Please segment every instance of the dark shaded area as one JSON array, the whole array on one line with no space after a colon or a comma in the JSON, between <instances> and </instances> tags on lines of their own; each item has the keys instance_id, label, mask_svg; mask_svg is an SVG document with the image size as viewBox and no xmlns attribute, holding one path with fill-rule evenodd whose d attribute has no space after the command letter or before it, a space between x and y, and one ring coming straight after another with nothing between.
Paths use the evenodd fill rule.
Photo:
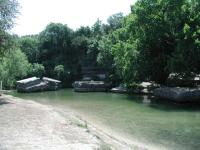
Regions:
<instances>
[{"instance_id":1,"label":"dark shaded area","mask_svg":"<svg viewBox=\"0 0 200 150\"><path fill-rule=\"evenodd\" d=\"M172 101L167 100L165 99L161 99L151 98L151 103L150 107L157 109L159 109L165 111L177 111L175 112L179 111L180 112L185 111L189 111L193 112L200 111L200 102L189 102L179 103Z\"/></svg>"},{"instance_id":2,"label":"dark shaded area","mask_svg":"<svg viewBox=\"0 0 200 150\"><path fill-rule=\"evenodd\" d=\"M171 112L172 111L181 112L185 111L194 112L200 112L200 102L189 102L179 103L172 101L164 99L158 99L152 96L148 96L132 95L128 95L127 98L128 100L133 101L137 103L143 104L148 106L146 107L149 107L163 111Z\"/></svg>"}]
</instances>

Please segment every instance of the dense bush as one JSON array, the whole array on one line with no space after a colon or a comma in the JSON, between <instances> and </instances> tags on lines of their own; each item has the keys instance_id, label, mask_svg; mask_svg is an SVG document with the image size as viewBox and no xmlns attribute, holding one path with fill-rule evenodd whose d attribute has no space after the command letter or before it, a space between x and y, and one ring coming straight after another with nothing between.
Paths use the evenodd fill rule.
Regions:
<instances>
[{"instance_id":1,"label":"dense bush","mask_svg":"<svg viewBox=\"0 0 200 150\"><path fill-rule=\"evenodd\" d=\"M0 79L3 83L4 88L11 88L15 87L17 78L18 79L23 79L23 77L26 77L30 72L31 68L31 64L29 63L27 58L25 54L19 49L13 49L9 51L11 52L7 52L1 61L0 68Z\"/></svg>"}]
</instances>

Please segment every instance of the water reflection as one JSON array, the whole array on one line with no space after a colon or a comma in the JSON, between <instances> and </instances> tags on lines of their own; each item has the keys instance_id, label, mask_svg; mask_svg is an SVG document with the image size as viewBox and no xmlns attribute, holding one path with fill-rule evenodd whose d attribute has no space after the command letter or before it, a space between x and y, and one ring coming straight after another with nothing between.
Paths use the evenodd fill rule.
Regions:
<instances>
[{"instance_id":1,"label":"water reflection","mask_svg":"<svg viewBox=\"0 0 200 150\"><path fill-rule=\"evenodd\" d=\"M137 103L143 104L153 108L158 109L165 111L173 111L173 110L177 112L178 111L200 111L200 102L193 102L181 103L177 103L169 100L163 99L158 99L149 95L142 96L134 95L128 95L127 98L128 100L133 101Z\"/></svg>"}]
</instances>

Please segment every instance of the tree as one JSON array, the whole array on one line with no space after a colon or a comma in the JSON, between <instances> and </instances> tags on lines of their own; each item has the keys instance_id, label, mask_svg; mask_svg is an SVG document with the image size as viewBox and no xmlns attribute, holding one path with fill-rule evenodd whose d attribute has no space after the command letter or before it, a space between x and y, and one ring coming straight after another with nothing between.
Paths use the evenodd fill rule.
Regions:
<instances>
[{"instance_id":1,"label":"tree","mask_svg":"<svg viewBox=\"0 0 200 150\"><path fill-rule=\"evenodd\" d=\"M74 36L72 40L72 48L74 52L75 55L76 53L76 56L75 57L78 64L77 63L77 67L86 65L87 63L87 53L89 45L90 40L92 36L92 32L90 28L88 27L81 27L74 32ZM79 70L78 72L80 73Z\"/></svg>"},{"instance_id":2,"label":"tree","mask_svg":"<svg viewBox=\"0 0 200 150\"><path fill-rule=\"evenodd\" d=\"M179 32L178 37L176 49L173 53L168 62L168 67L170 71L171 72L175 72L181 74L185 74L190 76L191 74L195 73L199 74L200 72L200 58L199 60L200 54L200 29L199 25L200 21L200 10L199 12L200 2L197 0L193 0L183 5L182 10L183 16L185 13L185 21L182 25L181 31Z\"/></svg>"},{"instance_id":3,"label":"tree","mask_svg":"<svg viewBox=\"0 0 200 150\"><path fill-rule=\"evenodd\" d=\"M108 18L107 21L109 26L112 31L122 27L123 20L124 16L123 18L123 13L117 13L113 15Z\"/></svg>"},{"instance_id":4,"label":"tree","mask_svg":"<svg viewBox=\"0 0 200 150\"><path fill-rule=\"evenodd\" d=\"M0 56L2 56L7 49L8 43L10 41L8 41L10 37L6 31L12 28L14 24L14 19L16 18L18 11L18 4L16 0L0 0Z\"/></svg>"},{"instance_id":5,"label":"tree","mask_svg":"<svg viewBox=\"0 0 200 150\"><path fill-rule=\"evenodd\" d=\"M136 4L132 6L132 13L135 19L134 20L135 27L129 28L131 32L135 33L135 40L138 40L137 44L137 48L139 52L138 63L141 68L138 68L139 76L143 78L143 80L151 80L156 81L160 83L164 83L170 72L168 67L168 61L172 54L176 49L177 43L177 39L178 39L184 24L187 18L186 19L187 14L181 10L186 3L187 5L186 0L177 1L171 0L168 1L164 0L139 0Z\"/></svg>"},{"instance_id":6,"label":"tree","mask_svg":"<svg viewBox=\"0 0 200 150\"><path fill-rule=\"evenodd\" d=\"M55 65L54 71L56 75L56 78L58 79L62 78L61 77L64 73L64 66L62 65L57 65L56 67Z\"/></svg>"},{"instance_id":7,"label":"tree","mask_svg":"<svg viewBox=\"0 0 200 150\"><path fill-rule=\"evenodd\" d=\"M120 30L119 29L123 28L123 26L124 18L122 13L117 13L115 14L110 16L107 20L107 24L103 26L103 31L104 29L105 33L99 42L99 46L98 47L99 51L97 59L98 63L103 66L107 68L113 68L110 70L114 69L114 66L116 66L114 60L114 55L112 54L112 50L114 46L117 42L121 40L121 39L118 38L119 32L118 33L116 32ZM124 40L126 39L125 37Z\"/></svg>"},{"instance_id":8,"label":"tree","mask_svg":"<svg viewBox=\"0 0 200 150\"><path fill-rule=\"evenodd\" d=\"M38 37L36 36L24 36L20 38L19 41L20 48L26 55L27 56L30 63L37 63L39 60L39 50L38 48L39 44Z\"/></svg>"},{"instance_id":9,"label":"tree","mask_svg":"<svg viewBox=\"0 0 200 150\"><path fill-rule=\"evenodd\" d=\"M43 65L42 64L34 63L32 67L32 70L31 75L41 78L42 78L45 72L45 69Z\"/></svg>"},{"instance_id":10,"label":"tree","mask_svg":"<svg viewBox=\"0 0 200 150\"><path fill-rule=\"evenodd\" d=\"M22 78L27 76L28 75L30 70L31 70L31 64L29 64L29 63L26 56L21 50L17 48L18 49L13 49L6 53L1 62L0 67L0 78L3 82L4 87L6 88L10 88L14 87L17 79L22 79Z\"/></svg>"},{"instance_id":11,"label":"tree","mask_svg":"<svg viewBox=\"0 0 200 150\"><path fill-rule=\"evenodd\" d=\"M98 46L99 52L97 58L97 60L98 64L106 68L112 68L114 64L114 62L112 52L111 50L113 45L112 40L112 34L110 34L108 35L103 37L99 42L99 48Z\"/></svg>"},{"instance_id":12,"label":"tree","mask_svg":"<svg viewBox=\"0 0 200 150\"><path fill-rule=\"evenodd\" d=\"M86 26L87 27L82 26L76 30L74 34L75 36L76 37L81 36L85 36L89 38L90 36L91 38L92 32L91 30L90 27Z\"/></svg>"},{"instance_id":13,"label":"tree","mask_svg":"<svg viewBox=\"0 0 200 150\"><path fill-rule=\"evenodd\" d=\"M92 34L91 38L89 39L87 53L85 61L85 66L94 67L95 67L99 64L97 62L97 58L99 51L98 47L99 45L99 39L100 41L103 35L103 32L102 23L98 18L97 20L91 28Z\"/></svg>"},{"instance_id":14,"label":"tree","mask_svg":"<svg viewBox=\"0 0 200 150\"><path fill-rule=\"evenodd\" d=\"M63 65L67 68L73 69L74 64L76 64L76 59L73 59L75 54L74 55L73 50L71 47L71 43L73 35L72 32L73 34L72 30L65 25L58 23L59 24L54 23L50 23L52 24L47 25L46 29L39 34L40 47L39 45L40 53L39 62L44 65L44 66L46 69L46 74L53 76L53 72L54 68L57 64L65 64Z\"/></svg>"},{"instance_id":15,"label":"tree","mask_svg":"<svg viewBox=\"0 0 200 150\"><path fill-rule=\"evenodd\" d=\"M104 36L99 42L99 47L98 62L103 66L109 68L111 72L112 78L114 77L115 80L120 78L124 81L123 82L128 84L132 82L137 79L136 78L137 73L136 66L137 53L136 44L137 40L133 38L135 37L135 36L132 31L129 30L129 26L132 26L129 24L132 24L133 20L131 15L130 15L122 19L120 23L120 26L114 26L117 28L113 28L109 34Z\"/></svg>"},{"instance_id":16,"label":"tree","mask_svg":"<svg viewBox=\"0 0 200 150\"><path fill-rule=\"evenodd\" d=\"M98 37L96 36L100 37L103 33L102 28L102 20L101 22L98 18L97 20L91 28L93 37Z\"/></svg>"},{"instance_id":17,"label":"tree","mask_svg":"<svg viewBox=\"0 0 200 150\"><path fill-rule=\"evenodd\" d=\"M12 28L14 24L14 20L16 17L18 13L18 2L15 0L0 0L0 30L3 30L4 31Z\"/></svg>"},{"instance_id":18,"label":"tree","mask_svg":"<svg viewBox=\"0 0 200 150\"><path fill-rule=\"evenodd\" d=\"M91 28L87 27L80 27L78 30L74 31L67 27L66 25L53 23L49 24L44 31L39 34L38 42L36 37L25 37L21 38L21 48L27 55L31 62L38 62L44 65L47 75L53 77L56 73L57 77L63 74L60 78L68 83L78 78L81 72L81 67L96 67L101 66L111 70L110 72L113 76L120 77L125 84L130 85L135 82L146 81L155 81L162 84L165 82L169 74L173 72L188 74L193 73L200 73L200 15L199 6L200 8L200 2L197 0L181 0L177 1L173 0L138 0L131 8L131 13L124 17L122 13L118 13L113 15L108 18L108 23L104 24L98 19ZM36 50L38 46L39 52ZM34 56L40 56L37 58Z\"/></svg>"},{"instance_id":19,"label":"tree","mask_svg":"<svg viewBox=\"0 0 200 150\"><path fill-rule=\"evenodd\" d=\"M104 36L99 43L99 48L98 61L102 64L112 64L111 59L112 57L115 69L123 80L125 82L130 84L136 81L155 81L160 83L164 83L171 72L175 72L187 74L200 72L200 33L199 22L200 24L199 0L182 0L178 1L170 0L139 0L131 7L131 14L123 18L120 28L110 31L108 35ZM110 22L115 21L114 17L110 17ZM112 28L114 28L113 24Z\"/></svg>"}]
</instances>

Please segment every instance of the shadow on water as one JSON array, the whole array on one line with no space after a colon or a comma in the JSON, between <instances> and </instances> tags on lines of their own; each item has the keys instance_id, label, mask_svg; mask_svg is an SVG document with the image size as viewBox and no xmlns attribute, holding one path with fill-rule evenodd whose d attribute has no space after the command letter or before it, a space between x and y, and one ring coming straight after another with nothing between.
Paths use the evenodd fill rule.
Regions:
<instances>
[{"instance_id":1,"label":"shadow on water","mask_svg":"<svg viewBox=\"0 0 200 150\"><path fill-rule=\"evenodd\" d=\"M191 102L179 103L171 101L164 99L157 99L150 96L132 95L127 95L127 99L131 101L133 101L137 103L145 105L154 109L158 109L158 110L171 112L173 111L180 112L184 111L192 112L196 112L200 111L200 102Z\"/></svg>"}]
</instances>

